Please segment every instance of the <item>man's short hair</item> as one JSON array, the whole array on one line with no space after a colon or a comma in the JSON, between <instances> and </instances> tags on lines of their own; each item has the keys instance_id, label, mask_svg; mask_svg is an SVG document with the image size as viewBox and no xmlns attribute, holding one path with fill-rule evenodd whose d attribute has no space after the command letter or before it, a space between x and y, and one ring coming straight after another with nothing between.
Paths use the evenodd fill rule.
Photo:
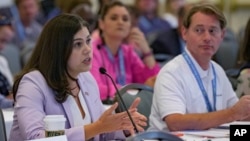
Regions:
<instances>
[{"instance_id":1,"label":"man's short hair","mask_svg":"<svg viewBox=\"0 0 250 141\"><path fill-rule=\"evenodd\" d=\"M188 12L185 16L183 21L183 25L185 28L189 28L189 27L191 23L191 19L194 14L200 12L204 14L210 15L214 15L219 20L221 29L224 29L225 28L227 23L226 20L225 16L224 15L217 7L212 4L206 3L201 3L203 4L198 4L193 6Z\"/></svg>"}]
</instances>

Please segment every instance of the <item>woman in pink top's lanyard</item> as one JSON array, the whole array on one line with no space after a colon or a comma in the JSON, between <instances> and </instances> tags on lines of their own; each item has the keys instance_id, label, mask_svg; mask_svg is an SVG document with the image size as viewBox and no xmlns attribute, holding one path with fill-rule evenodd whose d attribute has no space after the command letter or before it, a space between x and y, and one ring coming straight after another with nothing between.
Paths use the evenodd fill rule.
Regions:
<instances>
[{"instance_id":1,"label":"woman in pink top's lanyard","mask_svg":"<svg viewBox=\"0 0 250 141\"><path fill-rule=\"evenodd\" d=\"M98 38L94 38L92 43L93 51L93 66L91 71L98 83L101 93L101 98L104 103L110 100L114 98L115 89L110 80L104 75L100 74L99 68L103 66L115 81L118 87L122 86L129 83L144 83L148 79L155 76L158 72L160 68L156 62L152 54L149 46L142 32L140 32L138 28L131 26L131 17L129 13L128 8L122 3L118 1L113 2L109 3L104 7L99 20L100 35ZM135 48L141 52L142 57L141 59L135 51Z\"/></svg>"}]
</instances>

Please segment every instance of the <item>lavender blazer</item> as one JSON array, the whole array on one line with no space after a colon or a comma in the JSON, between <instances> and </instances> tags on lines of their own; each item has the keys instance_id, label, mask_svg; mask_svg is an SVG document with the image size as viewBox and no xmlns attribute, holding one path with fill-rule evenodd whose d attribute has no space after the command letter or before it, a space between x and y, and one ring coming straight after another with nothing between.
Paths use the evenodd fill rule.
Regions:
<instances>
[{"instance_id":1,"label":"lavender blazer","mask_svg":"<svg viewBox=\"0 0 250 141\"><path fill-rule=\"evenodd\" d=\"M63 104L56 102L54 96L54 92L47 84L42 74L38 71L32 71L24 76L20 82L19 87L17 92L16 101L14 109L14 119L13 124L10 135L10 141L20 141L46 137L45 136L45 129L43 120L46 115L56 115L54 114L64 115L67 119L65 127L65 133L69 141L83 141L85 138L85 134L83 126L76 127L72 127L73 121L72 113L69 107L70 103L67 99ZM82 95L86 101L87 106L91 117L92 122L95 122L101 115L104 111L104 108L101 102L100 97L99 90L96 82L92 75L88 72L85 72L78 75L78 82L83 95ZM91 140L96 141L105 141L113 139L125 139L122 131L118 131L113 133L101 134L96 136Z\"/></svg>"}]
</instances>

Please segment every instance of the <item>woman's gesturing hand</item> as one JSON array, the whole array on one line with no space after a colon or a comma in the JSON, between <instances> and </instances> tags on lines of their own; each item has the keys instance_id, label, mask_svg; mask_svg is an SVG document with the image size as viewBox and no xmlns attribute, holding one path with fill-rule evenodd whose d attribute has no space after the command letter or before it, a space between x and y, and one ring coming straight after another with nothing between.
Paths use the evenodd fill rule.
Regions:
<instances>
[{"instance_id":1,"label":"woman's gesturing hand","mask_svg":"<svg viewBox=\"0 0 250 141\"><path fill-rule=\"evenodd\" d=\"M137 111L137 110L134 111L136 112L132 112L131 114L132 118L136 125L138 130L140 131L138 132L144 131L144 128L143 127L147 126L147 118L143 115L138 112ZM137 97L131 105L129 109L130 110L136 109L138 105L139 105L140 101L140 100L139 96L138 99ZM131 135L135 134L135 132L134 128L131 130L129 130L131 134Z\"/></svg>"},{"instance_id":2,"label":"woman's gesturing hand","mask_svg":"<svg viewBox=\"0 0 250 141\"><path fill-rule=\"evenodd\" d=\"M130 131L131 134L134 134L135 132L133 125L126 111L119 113L114 113L115 109L118 107L118 103L114 103L108 110L106 110L96 123L100 128L101 126L103 130L102 133L115 131L120 130L126 130ZM140 102L140 98L136 98L128 110L131 115L133 120L137 127L137 128L140 132L145 130L142 128L147 125L146 120L147 122L147 118L143 115L138 112L137 111L137 107Z\"/></svg>"},{"instance_id":3,"label":"woman's gesturing hand","mask_svg":"<svg viewBox=\"0 0 250 141\"><path fill-rule=\"evenodd\" d=\"M98 126L103 129L102 133L107 132L111 132L119 130L129 130L133 129L133 126L126 112L126 111L119 113L114 113L114 110L118 107L118 103L114 103L109 109L104 112L102 116L101 116L97 122ZM131 109L129 109L129 111L131 114L136 112L137 109L135 108Z\"/></svg>"}]
</instances>

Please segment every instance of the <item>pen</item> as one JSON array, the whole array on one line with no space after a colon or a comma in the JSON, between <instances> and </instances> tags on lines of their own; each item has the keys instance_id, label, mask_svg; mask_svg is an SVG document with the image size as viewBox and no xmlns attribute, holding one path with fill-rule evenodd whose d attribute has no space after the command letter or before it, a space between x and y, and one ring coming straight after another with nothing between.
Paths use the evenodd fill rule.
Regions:
<instances>
[{"instance_id":1,"label":"pen","mask_svg":"<svg viewBox=\"0 0 250 141\"><path fill-rule=\"evenodd\" d=\"M184 136L184 134L180 132L176 132L172 134L176 135L174 136L180 137Z\"/></svg>"},{"instance_id":2,"label":"pen","mask_svg":"<svg viewBox=\"0 0 250 141\"><path fill-rule=\"evenodd\" d=\"M216 138L212 136L201 136L202 138L211 139L212 138Z\"/></svg>"}]
</instances>

